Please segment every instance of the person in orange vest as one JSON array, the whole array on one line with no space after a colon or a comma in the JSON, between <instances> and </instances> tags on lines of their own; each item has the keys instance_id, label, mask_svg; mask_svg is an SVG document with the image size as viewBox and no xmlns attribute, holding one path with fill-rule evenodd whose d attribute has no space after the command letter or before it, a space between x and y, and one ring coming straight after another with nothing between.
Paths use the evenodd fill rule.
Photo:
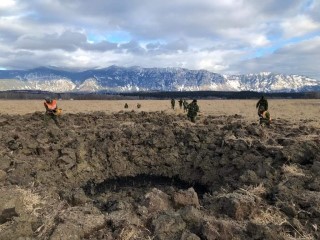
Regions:
<instances>
[{"instance_id":1,"label":"person in orange vest","mask_svg":"<svg viewBox=\"0 0 320 240\"><path fill-rule=\"evenodd\" d=\"M59 126L59 123L57 119L58 108L57 105L57 100L50 97L45 97L45 100L44 105L46 109L45 115L45 119L47 122L48 117L52 118L57 126Z\"/></svg>"}]
</instances>

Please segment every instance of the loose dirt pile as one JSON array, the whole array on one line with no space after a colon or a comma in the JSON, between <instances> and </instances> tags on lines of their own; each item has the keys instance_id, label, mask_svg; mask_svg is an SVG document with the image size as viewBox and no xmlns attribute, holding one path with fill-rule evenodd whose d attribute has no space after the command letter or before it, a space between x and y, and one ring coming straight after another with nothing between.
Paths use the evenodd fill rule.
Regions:
<instances>
[{"instance_id":1,"label":"loose dirt pile","mask_svg":"<svg viewBox=\"0 0 320 240\"><path fill-rule=\"evenodd\" d=\"M169 115L162 112L122 112L108 115L101 112L90 114L66 114L60 118L60 129L52 122L45 126L42 112L22 116L0 115L0 239L151 239L320 239L320 128L304 125L296 126L287 121L279 119L268 128L246 121L240 116L203 116L199 122L194 124L187 121L185 115Z\"/></svg>"}]
</instances>

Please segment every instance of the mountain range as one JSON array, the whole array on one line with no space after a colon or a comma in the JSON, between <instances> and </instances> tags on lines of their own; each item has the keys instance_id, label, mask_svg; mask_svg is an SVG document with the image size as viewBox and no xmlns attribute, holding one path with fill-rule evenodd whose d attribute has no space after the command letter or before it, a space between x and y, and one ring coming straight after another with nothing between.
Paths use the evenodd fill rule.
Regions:
<instances>
[{"instance_id":1,"label":"mountain range","mask_svg":"<svg viewBox=\"0 0 320 240\"><path fill-rule=\"evenodd\" d=\"M313 79L305 76L278 74L268 72L264 72L256 74L236 75L223 75L203 70L190 70L182 68L152 68L111 66L103 69L95 69L78 72L67 71L55 68L41 67L28 70L0 70L0 91L15 90L38 90L56 92L96 92L100 91L119 92L158 91L246 91L269 92L297 92L320 91L320 80Z\"/></svg>"}]
</instances>

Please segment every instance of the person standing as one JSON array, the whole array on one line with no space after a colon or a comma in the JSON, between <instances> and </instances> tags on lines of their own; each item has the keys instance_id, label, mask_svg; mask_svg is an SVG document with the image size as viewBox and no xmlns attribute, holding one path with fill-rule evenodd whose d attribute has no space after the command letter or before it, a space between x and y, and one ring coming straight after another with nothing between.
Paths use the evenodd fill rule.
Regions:
<instances>
[{"instance_id":1,"label":"person standing","mask_svg":"<svg viewBox=\"0 0 320 240\"><path fill-rule=\"evenodd\" d=\"M183 100L183 106L184 112L187 112L188 110L188 105L189 105L187 101L185 100Z\"/></svg>"},{"instance_id":2,"label":"person standing","mask_svg":"<svg viewBox=\"0 0 320 240\"><path fill-rule=\"evenodd\" d=\"M267 100L263 95L259 100L256 105L257 110L258 108L258 113L259 117L261 117L263 112L268 110L268 102Z\"/></svg>"},{"instance_id":3,"label":"person standing","mask_svg":"<svg viewBox=\"0 0 320 240\"><path fill-rule=\"evenodd\" d=\"M179 108L182 109L183 101L181 97L179 101L178 100L179 104Z\"/></svg>"},{"instance_id":4,"label":"person standing","mask_svg":"<svg viewBox=\"0 0 320 240\"><path fill-rule=\"evenodd\" d=\"M50 97L45 97L44 105L46 110L45 115L45 119L46 123L48 119L49 118L53 119L56 125L59 126L59 123L57 119L57 115L59 115L61 110L59 109L58 108L57 104L57 100Z\"/></svg>"},{"instance_id":5,"label":"person standing","mask_svg":"<svg viewBox=\"0 0 320 240\"><path fill-rule=\"evenodd\" d=\"M188 111L187 116L190 121L194 123L195 123L197 114L199 111L199 107L197 103L197 101L195 98L188 106Z\"/></svg>"},{"instance_id":6,"label":"person standing","mask_svg":"<svg viewBox=\"0 0 320 240\"><path fill-rule=\"evenodd\" d=\"M174 111L175 103L175 99L171 99L171 107Z\"/></svg>"}]
</instances>

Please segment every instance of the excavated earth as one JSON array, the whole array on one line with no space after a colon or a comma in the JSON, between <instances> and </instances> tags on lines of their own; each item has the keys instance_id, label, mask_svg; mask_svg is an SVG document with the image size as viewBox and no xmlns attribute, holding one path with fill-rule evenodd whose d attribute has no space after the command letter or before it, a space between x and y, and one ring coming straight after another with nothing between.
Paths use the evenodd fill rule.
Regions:
<instances>
[{"instance_id":1,"label":"excavated earth","mask_svg":"<svg viewBox=\"0 0 320 240\"><path fill-rule=\"evenodd\" d=\"M46 126L41 112L24 115L0 115L0 239L73 239L168 239L172 240L225 239L320 239L320 129L301 121L298 125L278 118L270 127L262 127L255 123L246 121L242 116L204 116L195 124L188 121L185 115L172 115L161 112L132 112L109 114L99 112L88 114L68 114L61 116L59 128L51 120Z\"/></svg>"}]
</instances>

